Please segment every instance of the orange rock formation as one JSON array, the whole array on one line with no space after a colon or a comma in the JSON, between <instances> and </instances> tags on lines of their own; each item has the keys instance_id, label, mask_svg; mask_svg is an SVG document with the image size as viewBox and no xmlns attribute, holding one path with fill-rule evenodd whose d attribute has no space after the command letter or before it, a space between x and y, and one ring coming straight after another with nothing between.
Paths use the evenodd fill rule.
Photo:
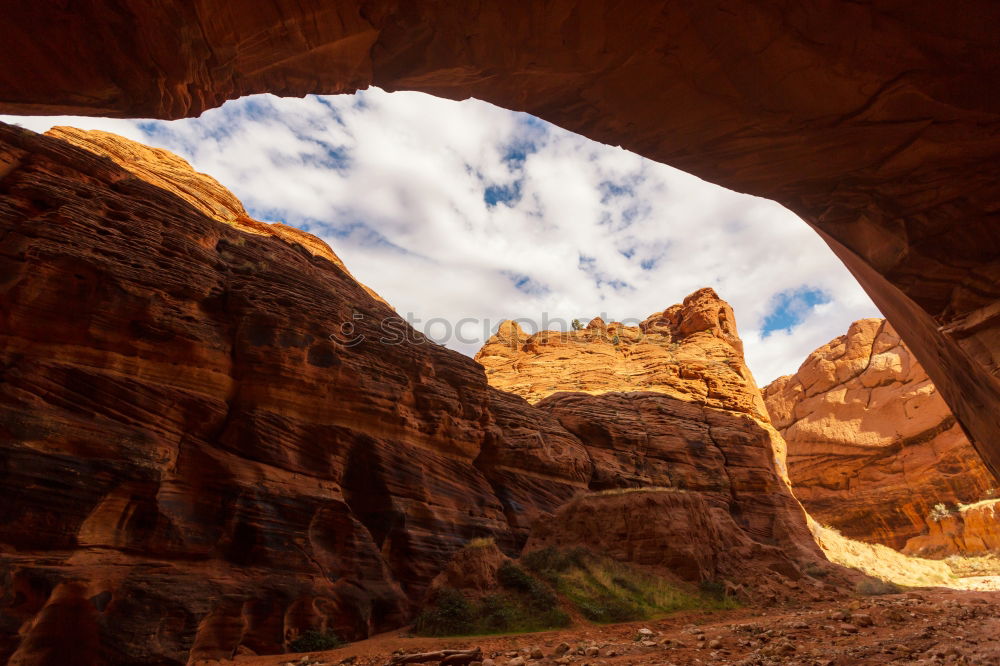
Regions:
<instances>
[{"instance_id":1,"label":"orange rock formation","mask_svg":"<svg viewBox=\"0 0 1000 666\"><path fill-rule=\"evenodd\" d=\"M270 226L244 220L232 195L179 160L118 137L62 130L46 137L0 123L0 455L0 485L7 490L0 529L0 657L20 665L180 662L231 657L236 651L279 652L301 632L316 628L353 639L404 624L453 553L474 537L492 537L509 556L518 553L532 529L576 495L603 488L670 486L727 526L722 539L705 539L707 550L736 543L785 578L801 577L801 565L822 559L780 474L780 437L768 426L759 393L744 365L731 309L707 289L630 330L609 324L620 340L584 331L575 350L599 350L603 372L584 355L593 392L552 393L537 405L489 385L483 367L412 332L397 344L386 344L384 323L396 313L361 287L313 238L269 232ZM737 576L718 559L708 559L694 576ZM345 339L343 322L354 324L353 338ZM533 340L542 353L551 341Z\"/></svg>"},{"instance_id":2,"label":"orange rock formation","mask_svg":"<svg viewBox=\"0 0 1000 666\"><path fill-rule=\"evenodd\" d=\"M472 538L493 536L512 553L523 543L532 516L547 514L588 483L590 468L579 461L581 444L547 414L489 386L478 363L417 337L384 345L381 323L396 314L354 281L318 239L274 232L274 225L245 221L233 196L174 157L104 133L55 132L83 146L0 124L0 485L5 489L0 532L0 660L20 664L174 663L230 656L238 649L278 653L303 630L320 629L352 639L403 624L450 554ZM365 340L354 344L341 330L348 321ZM541 443L527 462L510 452Z\"/></svg>"},{"instance_id":3,"label":"orange rock formation","mask_svg":"<svg viewBox=\"0 0 1000 666\"><path fill-rule=\"evenodd\" d=\"M113 133L62 126L53 128L45 133L97 154L110 158L117 164L143 180L175 194L209 217L252 234L277 237L301 246L313 254L328 259L350 275L346 266L327 244L313 235L280 222L266 223L251 218L238 199L211 176L194 170L187 161L168 151L125 139ZM362 285L369 294L379 300L383 300L374 291Z\"/></svg>"},{"instance_id":4,"label":"orange rock formation","mask_svg":"<svg viewBox=\"0 0 1000 666\"><path fill-rule=\"evenodd\" d=\"M780 378L764 389L765 400L773 421L788 443L788 469L795 493L813 517L855 539L881 543L914 555L929 556L962 552L967 542L972 552L983 550L1000 525L988 526L989 518L976 514L963 523L960 513L942 523L935 515L935 506L972 503L996 493L996 483L977 455L931 380L892 327L882 319L867 319L853 323L848 332L813 352L795 374ZM944 540L941 532L953 532L964 523L964 535Z\"/></svg>"},{"instance_id":5,"label":"orange rock formation","mask_svg":"<svg viewBox=\"0 0 1000 666\"><path fill-rule=\"evenodd\" d=\"M595 317L582 331L563 332L545 331L529 336L514 321L504 321L475 357L485 367L492 386L521 395L533 403L561 390L598 394L614 391L651 391L688 399L697 399L711 406L742 411L767 421L766 408L742 355L742 343L736 334L735 318L731 307L707 287L690 295L683 302L651 316L637 326L625 326L617 322L606 323Z\"/></svg>"},{"instance_id":6,"label":"orange rock formation","mask_svg":"<svg viewBox=\"0 0 1000 666\"><path fill-rule=\"evenodd\" d=\"M472 96L535 115L599 141L620 146L723 185L780 201L814 227L854 274L909 344L995 474L1000 472L1000 230L994 217L1000 201L995 165L1000 157L1000 106L991 83L1000 77L1000 5L990 0L967 0L958 11L946 3L747 2L564 0L542 3L466 3L401 0L248 0L241 2L169 0L141 3L101 0L78 0L72 3L11 2L0 25L2 112L187 117L245 94L349 93L374 83L388 90L411 89L460 100Z\"/></svg>"},{"instance_id":7,"label":"orange rock formation","mask_svg":"<svg viewBox=\"0 0 1000 666\"><path fill-rule=\"evenodd\" d=\"M634 327L594 320L583 330L566 332L544 331L528 336L514 322L504 322L475 358L482 363L493 386L525 396L580 440L590 462L589 489L598 491L633 488L670 489L662 493L626 493L614 501L602 496L576 500L560 509L555 520L537 522L528 548L554 544L587 542L623 559L668 567L689 579L743 581L756 585L754 566L799 579L799 563L819 560L803 514L783 478L784 442L769 422L762 398L745 363L732 309L710 289L703 289ZM670 512L671 520L652 519L658 511ZM742 557L757 558L757 564L737 564Z\"/></svg>"},{"instance_id":8,"label":"orange rock formation","mask_svg":"<svg viewBox=\"0 0 1000 666\"><path fill-rule=\"evenodd\" d=\"M954 554L977 555L988 553L1000 553L1000 500L993 499L974 503L969 505L957 505L937 514L929 522L928 534L911 538L906 545L905 552L922 557L941 557Z\"/></svg>"},{"instance_id":9,"label":"orange rock formation","mask_svg":"<svg viewBox=\"0 0 1000 666\"><path fill-rule=\"evenodd\" d=\"M688 581L712 581L724 586L727 592L755 603L800 597L817 598L831 589L813 577L803 576L800 565L808 564L812 572L820 569L825 583L840 582L854 573L818 559L793 560L787 543L772 544L755 538L735 521L732 514L708 501L703 493L668 489L652 489L581 496L561 507L552 520L538 522L525 551L548 547L564 548L583 547L600 551L616 560L644 565Z\"/></svg>"}]
</instances>

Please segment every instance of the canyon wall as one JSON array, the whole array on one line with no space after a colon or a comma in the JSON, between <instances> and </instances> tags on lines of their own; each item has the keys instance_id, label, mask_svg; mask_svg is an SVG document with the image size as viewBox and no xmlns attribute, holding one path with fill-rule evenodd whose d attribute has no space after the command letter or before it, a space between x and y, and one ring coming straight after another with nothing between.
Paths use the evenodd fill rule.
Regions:
<instances>
[{"instance_id":1,"label":"canyon wall","mask_svg":"<svg viewBox=\"0 0 1000 666\"><path fill-rule=\"evenodd\" d=\"M927 534L914 537L907 542L905 552L922 557L943 557L957 554L973 556L988 554L995 555L1000 551L1000 499L990 499L978 502L949 507L945 510L940 510L929 523Z\"/></svg>"},{"instance_id":2,"label":"canyon wall","mask_svg":"<svg viewBox=\"0 0 1000 666\"><path fill-rule=\"evenodd\" d=\"M245 94L349 93L372 84L391 90L417 90L458 100L472 96L535 115L599 141L623 147L730 188L774 199L797 213L818 232L856 276L882 312L904 336L994 474L1000 473L1000 312L1000 187L994 167L1000 157L1000 102L990 83L1000 78L1000 5L989 0L970 0L959 9L940 3L765 2L676 0L519 3L377 0L249 0L236 6L220 0L185 1L80 0L72 3L12 3L0 28L5 54L0 57L0 111L7 113L187 117Z\"/></svg>"},{"instance_id":3,"label":"canyon wall","mask_svg":"<svg viewBox=\"0 0 1000 666\"><path fill-rule=\"evenodd\" d=\"M393 311L353 280L323 241L246 218L237 200L174 156L165 156L113 135L59 130L53 133L99 153L3 124L0 133L0 479L5 495L0 517L0 657L17 664L183 663L190 658L231 656L237 648L273 653L306 629L332 630L348 640L400 625L451 552L473 537L492 536L513 551L526 539L526 523L588 485L578 441L547 415L490 387L476 362L413 335L383 344L383 321L405 329ZM495 470L489 460L526 440L544 442L529 471L515 460ZM520 494L516 509L498 499L503 492Z\"/></svg>"},{"instance_id":4,"label":"canyon wall","mask_svg":"<svg viewBox=\"0 0 1000 666\"><path fill-rule=\"evenodd\" d=\"M795 374L779 378L763 391L769 413L788 445L788 471L795 493L812 516L852 538L887 545L910 554L938 557L954 553L988 551L1000 525L992 523L993 510L972 512L967 523L956 506L976 503L996 495L998 487L924 370L889 323L880 319L867 319L853 323L848 332L813 352Z\"/></svg>"},{"instance_id":5,"label":"canyon wall","mask_svg":"<svg viewBox=\"0 0 1000 666\"><path fill-rule=\"evenodd\" d=\"M784 440L770 424L763 400L744 359L733 310L710 289L702 289L634 327L595 319L581 330L526 333L514 322L503 322L477 355L492 386L521 395L579 438L591 462L590 495L576 498L561 508L555 519L537 522L527 548L579 544L601 548L616 558L663 567L690 579L742 582L756 589L778 580L802 578L800 565L820 562L802 510L790 492L784 474Z\"/></svg>"},{"instance_id":6,"label":"canyon wall","mask_svg":"<svg viewBox=\"0 0 1000 666\"><path fill-rule=\"evenodd\" d=\"M508 555L516 555L537 527L577 495L642 485L669 486L694 498L726 527L706 547L741 546L688 572L694 579L722 577L753 587L802 577L801 567L824 563L779 470L783 454L741 354L731 309L708 289L630 329L594 323L581 347L603 358L581 378L596 388L591 393L551 393L537 405L489 383L483 366L424 338L408 327L384 301L355 281L325 242L296 230L251 219L231 193L175 156L106 133L57 128L48 137L0 123L0 484L6 497L0 513L0 658L19 665L181 663L248 652L278 653L303 632L315 629L354 639L403 625L453 554L471 539L491 536ZM631 352L606 332L637 338ZM746 554L757 557L744 571L732 564Z\"/></svg>"}]
</instances>

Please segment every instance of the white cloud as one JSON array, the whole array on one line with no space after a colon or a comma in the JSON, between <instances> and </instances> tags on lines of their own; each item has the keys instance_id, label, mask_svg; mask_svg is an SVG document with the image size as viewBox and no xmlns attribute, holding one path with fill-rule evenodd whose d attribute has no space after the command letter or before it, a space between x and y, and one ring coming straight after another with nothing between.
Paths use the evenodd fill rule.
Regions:
<instances>
[{"instance_id":1,"label":"white cloud","mask_svg":"<svg viewBox=\"0 0 1000 666\"><path fill-rule=\"evenodd\" d=\"M774 202L735 193L618 148L601 145L531 118L474 100L454 102L416 93L388 93L374 89L354 96L295 99L258 96L228 103L197 118L170 122L79 118L1 118L41 132L57 123L106 130L175 151L234 191L260 218L293 223L325 238L359 279L378 291L403 314L412 313L422 319L471 317L496 323L503 318L588 318L603 313L612 319L640 318L671 305L701 286L713 286L735 309L750 366L761 384L796 369L810 351L845 331L852 320L879 314L859 286L816 234L790 212ZM790 333L778 331L764 337L762 328L775 294L804 287L823 290L832 301L810 309ZM479 349L483 330L475 341L445 343L469 355ZM488 186L502 197L494 206L483 200Z\"/></svg>"}]
</instances>

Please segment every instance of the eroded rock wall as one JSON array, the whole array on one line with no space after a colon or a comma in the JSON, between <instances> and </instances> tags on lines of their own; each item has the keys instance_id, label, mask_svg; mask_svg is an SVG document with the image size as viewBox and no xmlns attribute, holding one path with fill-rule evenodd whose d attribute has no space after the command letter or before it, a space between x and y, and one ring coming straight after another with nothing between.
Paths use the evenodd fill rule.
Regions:
<instances>
[{"instance_id":1,"label":"eroded rock wall","mask_svg":"<svg viewBox=\"0 0 1000 666\"><path fill-rule=\"evenodd\" d=\"M531 517L546 514L588 483L590 469L573 458L579 442L547 414L489 386L479 364L413 334L397 344L384 344L381 324L396 313L352 279L321 240L288 234L246 217L233 196L177 159L112 135L59 131L69 142L0 124L0 488L0 658L19 664L174 663L231 656L238 647L274 653L305 629L332 631L349 640L401 625L451 554L471 538L492 536L512 553L523 543ZM511 454L527 442L537 443L530 461Z\"/></svg>"},{"instance_id":2,"label":"eroded rock wall","mask_svg":"<svg viewBox=\"0 0 1000 666\"><path fill-rule=\"evenodd\" d=\"M754 539L734 518L733 514L709 501L704 493L661 488L640 490L607 492L577 497L559 508L554 519L537 523L525 548L526 552L546 548L569 550L582 547L602 553L617 561L635 563L683 581L717 584L726 594L758 606L766 606L779 601L819 599L838 592L837 587L848 587L859 578L858 573L816 558L791 558L787 542ZM806 569L813 575L803 575Z\"/></svg>"},{"instance_id":3,"label":"eroded rock wall","mask_svg":"<svg viewBox=\"0 0 1000 666\"><path fill-rule=\"evenodd\" d=\"M969 504L949 507L947 511L940 511L929 523L927 533L910 539L907 543L904 552L920 557L939 558L957 554L966 556L995 555L1000 551L1000 500L994 499Z\"/></svg>"},{"instance_id":4,"label":"eroded rock wall","mask_svg":"<svg viewBox=\"0 0 1000 666\"><path fill-rule=\"evenodd\" d=\"M867 318L852 324L848 332L813 352L794 375L784 376L765 388L764 395L772 420L788 444L788 469L795 494L814 518L837 529L850 538L879 543L917 555L945 555L960 551L965 539L951 539L951 547L928 548L917 544L921 535L942 532L938 504L950 509L994 496L998 487L923 368L887 321ZM971 528L968 543L978 543Z\"/></svg>"},{"instance_id":5,"label":"eroded rock wall","mask_svg":"<svg viewBox=\"0 0 1000 666\"><path fill-rule=\"evenodd\" d=\"M569 341L581 353L581 380L596 387L592 392L559 393L556 378L530 383L540 404L490 385L481 364L417 336L386 336L385 323L404 326L389 306L356 282L322 241L247 218L232 195L179 159L108 134L60 130L48 137L0 124L0 482L6 498L0 516L0 655L17 664L175 663L232 656L237 649L277 653L304 630L319 629L353 639L403 624L454 553L471 539L491 536L507 554L517 554L533 529L574 497L595 489L668 485L727 516L751 554L766 546L789 576L821 557L782 478L782 450L742 356L732 311L710 290L702 290L633 329L598 322ZM560 340L537 338L541 374Z\"/></svg>"},{"instance_id":6,"label":"eroded rock wall","mask_svg":"<svg viewBox=\"0 0 1000 666\"><path fill-rule=\"evenodd\" d=\"M1000 157L1000 104L991 84L1000 75L1000 5L990 0L965 1L959 10L945 3L768 2L676 0L514 3L389 0L252 0L241 2L166 0L79 0L73 3L25 2L6 7L0 40L7 47L0 59L0 110L7 113L54 113L170 117L190 116L245 94L351 93L370 84L461 99L471 96L533 114L594 139L623 147L728 187L778 200L815 228L859 280L884 315L901 331L993 472L1000 475L1000 230L996 220L1000 190L994 167Z\"/></svg>"},{"instance_id":7,"label":"eroded rock wall","mask_svg":"<svg viewBox=\"0 0 1000 666\"><path fill-rule=\"evenodd\" d=\"M504 322L476 356L493 386L525 396L580 440L590 462L589 499L577 498L559 510L556 519L537 522L527 548L589 541L617 558L671 568L688 579L737 581L755 587L761 569L799 579L801 566L822 559L806 527L805 515L784 478L784 442L769 421L763 400L744 359L733 310L710 289L702 289L634 327L594 319L583 329L566 332L544 331L529 336L513 322ZM671 521L646 525L659 510L675 514ZM628 489L655 489L651 492L623 493L621 499L609 499ZM688 545L668 546L672 539ZM598 537L593 530L608 530Z\"/></svg>"}]
</instances>

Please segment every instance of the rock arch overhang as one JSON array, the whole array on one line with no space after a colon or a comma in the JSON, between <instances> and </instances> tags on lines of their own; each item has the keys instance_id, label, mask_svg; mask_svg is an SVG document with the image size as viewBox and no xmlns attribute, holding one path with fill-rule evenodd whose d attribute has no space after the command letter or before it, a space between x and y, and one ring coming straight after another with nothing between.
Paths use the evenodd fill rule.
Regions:
<instances>
[{"instance_id":1,"label":"rock arch overhang","mask_svg":"<svg viewBox=\"0 0 1000 666\"><path fill-rule=\"evenodd\" d=\"M1000 38L1000 5L990 0L969 0L960 5L936 2L740 1L569 0L492 2L487 0L157 0L74 0L70 2L7 2L0 30L4 51L0 73L0 112L174 118L193 115L244 94L350 93L372 84L390 90L416 90L459 100L471 96L535 115L596 140L616 144L730 188L774 199L797 213L826 240L917 354L994 473L1000 473L1000 282Z\"/></svg>"}]
</instances>

